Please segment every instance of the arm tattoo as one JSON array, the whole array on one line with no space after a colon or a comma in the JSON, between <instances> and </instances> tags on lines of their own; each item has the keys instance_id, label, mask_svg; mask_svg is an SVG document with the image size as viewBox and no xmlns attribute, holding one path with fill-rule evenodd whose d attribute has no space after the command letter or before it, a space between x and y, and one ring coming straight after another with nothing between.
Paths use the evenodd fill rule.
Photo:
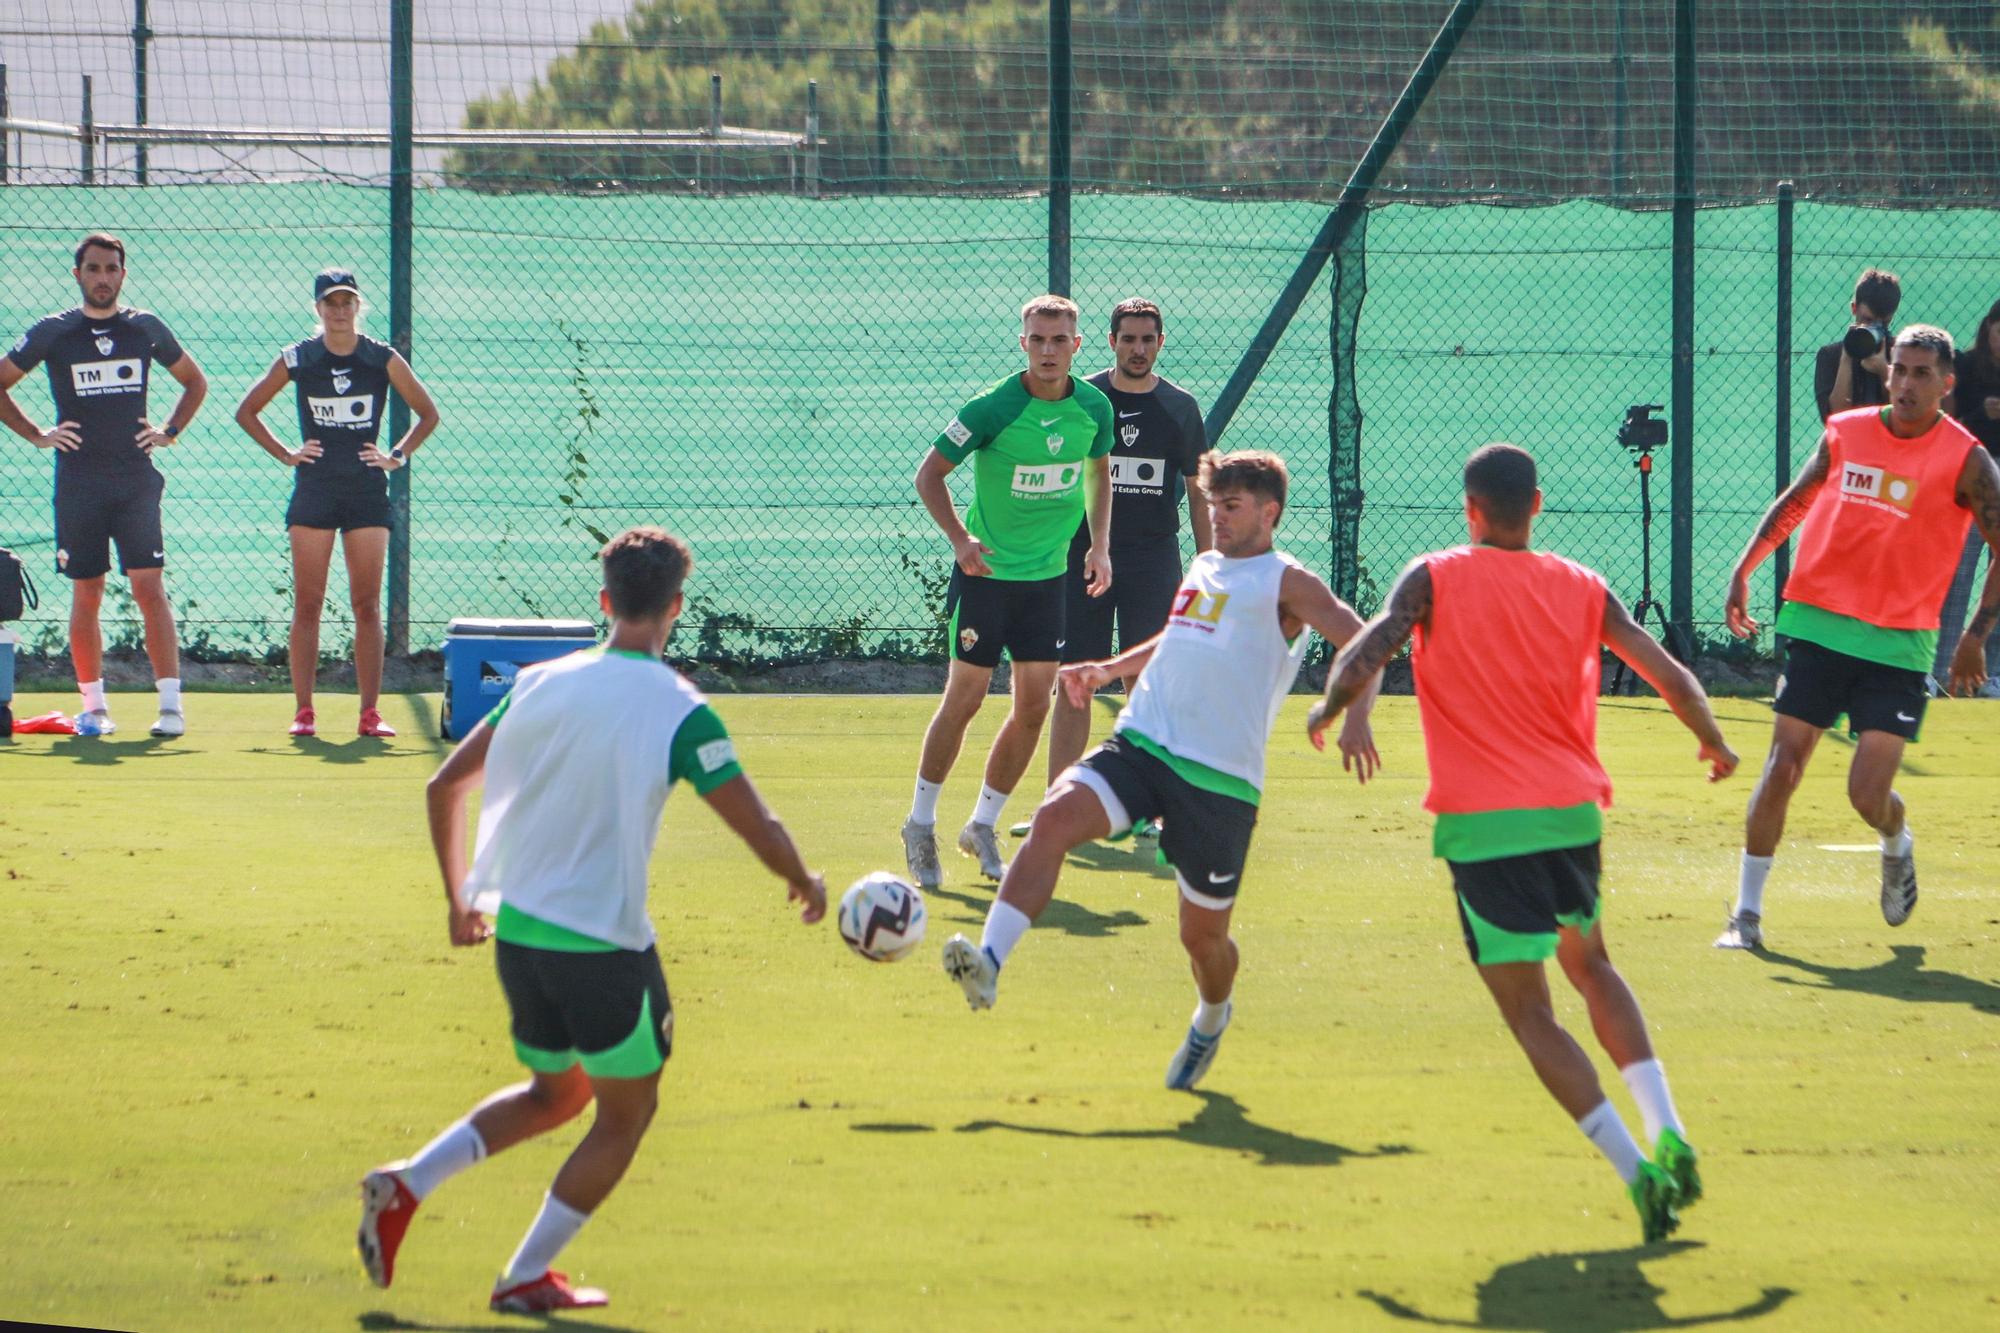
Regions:
<instances>
[{"instance_id":1,"label":"arm tattoo","mask_svg":"<svg viewBox=\"0 0 2000 1333\"><path fill-rule=\"evenodd\" d=\"M1794 481L1777 499L1767 511L1757 530L1754 540L1759 543L1781 544L1804 520L1811 508L1819 489L1829 479L1831 468L1830 453L1823 438L1811 458Z\"/></svg>"},{"instance_id":2,"label":"arm tattoo","mask_svg":"<svg viewBox=\"0 0 2000 1333\"><path fill-rule=\"evenodd\" d=\"M1401 577L1391 593L1388 605L1371 620L1341 652L1334 671L1329 677L1326 697L1330 708L1337 711L1360 694L1368 682L1409 640L1416 626L1426 620L1432 605L1432 588L1428 568L1420 563L1412 565Z\"/></svg>"}]
</instances>

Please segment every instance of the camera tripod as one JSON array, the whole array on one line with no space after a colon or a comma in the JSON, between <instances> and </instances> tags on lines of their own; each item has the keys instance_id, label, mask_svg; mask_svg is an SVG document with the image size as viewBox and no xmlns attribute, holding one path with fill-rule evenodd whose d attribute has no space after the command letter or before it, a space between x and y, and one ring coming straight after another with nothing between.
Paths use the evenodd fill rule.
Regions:
<instances>
[{"instance_id":1,"label":"camera tripod","mask_svg":"<svg viewBox=\"0 0 2000 1333\"><path fill-rule=\"evenodd\" d=\"M1652 508L1650 498L1650 481L1653 469L1651 449L1640 450L1634 465L1639 473L1640 487L1642 542L1642 586L1640 598L1629 607L1632 617L1642 628L1646 628L1649 614L1657 622L1661 642L1672 650L1671 633L1662 603L1654 595L1651 570L1651 536ZM1620 658L1614 671L1609 693L1615 696L1623 691L1628 665Z\"/></svg>"}]
</instances>

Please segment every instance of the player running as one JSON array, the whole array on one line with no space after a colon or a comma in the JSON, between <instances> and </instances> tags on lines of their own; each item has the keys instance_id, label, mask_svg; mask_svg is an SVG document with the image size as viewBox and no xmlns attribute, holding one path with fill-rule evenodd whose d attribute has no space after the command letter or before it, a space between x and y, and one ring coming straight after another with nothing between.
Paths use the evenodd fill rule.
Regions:
<instances>
[{"instance_id":1,"label":"player running","mask_svg":"<svg viewBox=\"0 0 2000 1333\"><path fill-rule=\"evenodd\" d=\"M1936 652L1940 616L1970 523L1976 520L1988 544L2000 552L2000 467L1972 435L1940 408L1953 385L1954 348L1948 332L1917 324L1900 332L1891 351L1888 408L1867 407L1832 415L1813 457L1767 511L1736 565L1727 594L1726 619L1733 634L1748 639L1760 628L1748 612L1748 578L1798 528L1801 540L1775 628L1790 639L1776 697L1771 749L1748 808L1736 903L1716 948L1760 949L1763 895L1792 798L1823 732L1845 714L1856 743L1847 781L1852 808L1881 836L1880 907L1889 926L1901 926L1913 912L1919 891L1905 803L1892 786L1906 744L1917 736L1926 707L1926 675ZM1985 642L2000 616L2000 566L1994 566L1951 662L1950 687L1974 693L1985 682Z\"/></svg>"},{"instance_id":2,"label":"player running","mask_svg":"<svg viewBox=\"0 0 2000 1333\"><path fill-rule=\"evenodd\" d=\"M901 831L909 874L924 889L942 882L934 827L938 798L1004 649L1012 662L1010 711L991 746L978 803L958 839L960 852L976 857L982 874L997 881L1005 872L995 830L1006 800L1034 757L1058 668L1064 629L1064 582L1068 545L1086 516L1091 536L1083 567L1089 596L1102 597L1113 584L1108 554L1112 407L1101 391L1070 373L1079 342L1076 304L1064 297L1044 295L1023 305L1020 344L1029 364L962 407L928 451L915 477L918 496L953 548L954 562L946 597L951 655L944 694L924 737L911 811ZM948 473L968 459L973 461L974 499L961 523L947 486Z\"/></svg>"},{"instance_id":3,"label":"player running","mask_svg":"<svg viewBox=\"0 0 2000 1333\"><path fill-rule=\"evenodd\" d=\"M1450 866L1465 943L1487 987L1542 1083L1617 1171L1639 1211L1645 1241L1659 1240L1678 1226L1678 1208L1701 1197L1696 1163L1635 998L1606 953L1599 894L1601 815L1612 791L1594 744L1602 644L1650 682L1700 743L1699 755L1717 781L1737 767L1696 678L1638 626L1598 573L1561 557L1529 550L1533 517L1542 507L1533 458L1516 446L1494 443L1475 452L1464 468L1465 511L1472 544L1419 557L1403 572L1384 609L1337 658L1324 698L1309 713L1308 733L1317 748L1327 727L1413 634L1415 679L1431 779L1424 805L1437 814L1433 847ZM1544 964L1552 954L1586 1003L1594 1032L1632 1091L1655 1149L1648 1162L1601 1088L1590 1060L1553 1015Z\"/></svg>"},{"instance_id":4,"label":"player running","mask_svg":"<svg viewBox=\"0 0 2000 1333\"><path fill-rule=\"evenodd\" d=\"M368 737L394 737L378 710L385 649L380 594L391 521L387 474L404 466L439 423L438 408L405 359L391 347L358 332L364 308L354 274L331 267L315 276L314 295L320 326L314 337L287 346L236 408L235 420L274 459L293 470L294 488L286 513L293 569L293 611L289 641L289 663L297 711L288 731L296 738L317 734L313 701L319 655L319 630L334 539L341 538L354 616L354 653L360 709L357 734ZM289 382L295 384L301 445L295 450L282 443L260 419L260 413ZM417 418L402 439L385 452L376 448L391 387Z\"/></svg>"},{"instance_id":5,"label":"player running","mask_svg":"<svg viewBox=\"0 0 2000 1333\"><path fill-rule=\"evenodd\" d=\"M457 747L428 785L431 835L446 887L451 942L466 947L494 937L515 1050L532 1077L492 1095L405 1162L389 1163L365 1177L359 1247L369 1276L380 1287L391 1284L399 1247L419 1203L448 1178L499 1151L559 1127L596 1101L595 1122L558 1172L542 1208L491 1295L493 1310L529 1314L607 1304L603 1291L574 1288L550 1265L622 1178L655 1112L660 1075L673 1045L673 1013L647 909L647 873L665 801L674 782L686 780L787 886L808 925L824 914L824 887L741 769L724 725L693 686L659 659L683 605L682 584L692 560L684 543L655 527L623 531L603 548L600 606L612 623L605 646L523 669L509 695ZM485 779L474 862L467 872L464 835L467 796Z\"/></svg>"},{"instance_id":6,"label":"player running","mask_svg":"<svg viewBox=\"0 0 2000 1333\"><path fill-rule=\"evenodd\" d=\"M1314 575L1271 545L1287 497L1288 471L1274 453L1248 451L1202 456L1199 479L1209 504L1215 548L1195 558L1180 586L1164 631L1108 660L1065 666L1060 679L1073 702L1087 703L1092 691L1113 679L1138 680L1110 738L1054 782L1005 876L977 946L959 933L943 949L943 967L975 1011L995 1004L999 973L1025 932L1051 901L1065 854L1080 844L1126 830L1135 820L1162 819L1161 850L1176 868L1181 941L1190 959L1199 997L1190 1030L1166 1071L1167 1088L1192 1089L1211 1065L1233 1013L1231 997L1240 954L1228 931L1258 813L1269 733L1308 646L1307 626L1340 645L1361 629L1361 619ZM1341 731L1340 751L1364 783L1380 764L1366 716L1378 682L1371 682Z\"/></svg>"},{"instance_id":7,"label":"player running","mask_svg":"<svg viewBox=\"0 0 2000 1333\"><path fill-rule=\"evenodd\" d=\"M204 374L156 314L118 304L127 269L125 246L116 236L93 232L75 249L73 274L82 297L79 305L39 320L0 361L0 422L39 448L55 450L54 507L57 570L71 581L70 649L83 703L76 725L80 735L103 736L117 731L105 698L100 611L113 542L143 620L145 649L155 676L159 712L150 734L172 738L185 734L175 619L164 588L165 543L160 518L165 478L153 462L154 451L170 446L192 421L207 392ZM45 362L58 422L44 433L27 417L8 391L35 367ZM164 366L182 388L166 424L155 428L146 414L152 364Z\"/></svg>"},{"instance_id":8,"label":"player running","mask_svg":"<svg viewBox=\"0 0 2000 1333\"><path fill-rule=\"evenodd\" d=\"M1202 414L1194 397L1153 369L1165 343L1161 310L1150 300L1131 298L1112 308L1109 340L1115 364L1086 381L1107 394L1117 431L1109 464L1112 497L1110 561L1118 577L1108 596L1092 597L1085 579L1090 533L1080 524L1069 548L1061 661L1065 664L1098 661L1112 656L1115 617L1118 648L1128 649L1157 635L1164 626L1181 577L1180 510L1184 491L1197 554L1214 547L1206 501L1200 490L1198 467L1207 446ZM1049 726L1049 782L1051 786L1084 753L1091 725L1088 697L1079 707L1060 688L1055 694Z\"/></svg>"}]
</instances>

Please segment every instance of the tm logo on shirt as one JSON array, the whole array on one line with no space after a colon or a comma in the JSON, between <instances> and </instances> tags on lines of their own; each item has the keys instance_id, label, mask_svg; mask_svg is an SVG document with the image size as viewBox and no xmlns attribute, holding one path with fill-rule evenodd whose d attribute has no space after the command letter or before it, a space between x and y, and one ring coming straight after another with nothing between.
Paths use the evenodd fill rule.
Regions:
<instances>
[{"instance_id":1,"label":"tm logo on shirt","mask_svg":"<svg viewBox=\"0 0 2000 1333\"><path fill-rule=\"evenodd\" d=\"M75 364L71 367L74 390L78 396L85 397L128 392L144 392L144 381L141 358L129 358Z\"/></svg>"},{"instance_id":2,"label":"tm logo on shirt","mask_svg":"<svg viewBox=\"0 0 2000 1333\"><path fill-rule=\"evenodd\" d=\"M1020 465L1013 470L1012 491L1015 496L1036 498L1066 495L1074 491L1080 482L1081 468L1078 464Z\"/></svg>"},{"instance_id":3,"label":"tm logo on shirt","mask_svg":"<svg viewBox=\"0 0 2000 1333\"><path fill-rule=\"evenodd\" d=\"M316 426L349 429L366 429L374 424L373 395L353 395L338 397L309 396L307 400L310 412Z\"/></svg>"},{"instance_id":4,"label":"tm logo on shirt","mask_svg":"<svg viewBox=\"0 0 2000 1333\"><path fill-rule=\"evenodd\" d=\"M1841 489L1843 497L1906 517L1910 514L1917 490L1917 479L1887 471L1882 468L1845 462L1842 466Z\"/></svg>"}]
</instances>

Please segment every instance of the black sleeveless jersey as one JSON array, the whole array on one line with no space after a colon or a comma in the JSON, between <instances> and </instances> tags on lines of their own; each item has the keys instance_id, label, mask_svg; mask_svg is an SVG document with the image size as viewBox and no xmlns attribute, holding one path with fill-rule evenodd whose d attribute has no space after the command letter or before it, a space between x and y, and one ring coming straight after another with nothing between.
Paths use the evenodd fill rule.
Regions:
<instances>
[{"instance_id":1,"label":"black sleeveless jersey","mask_svg":"<svg viewBox=\"0 0 2000 1333\"><path fill-rule=\"evenodd\" d=\"M123 306L109 319L93 320L80 306L41 318L6 355L23 372L45 363L58 420L78 423L83 443L76 451L54 451L61 471L125 476L150 471L151 462L135 441L146 415L150 365L172 366L182 360L183 350L165 324L153 313Z\"/></svg>"},{"instance_id":2,"label":"black sleeveless jersey","mask_svg":"<svg viewBox=\"0 0 2000 1333\"><path fill-rule=\"evenodd\" d=\"M300 485L371 486L385 483L386 473L361 462L360 449L378 443L390 387L387 367L393 354L390 345L362 336L351 354L338 357L327 349L323 337L317 336L286 347L283 355L288 374L295 385L301 442L316 439L324 452L316 462L296 469Z\"/></svg>"}]
</instances>

